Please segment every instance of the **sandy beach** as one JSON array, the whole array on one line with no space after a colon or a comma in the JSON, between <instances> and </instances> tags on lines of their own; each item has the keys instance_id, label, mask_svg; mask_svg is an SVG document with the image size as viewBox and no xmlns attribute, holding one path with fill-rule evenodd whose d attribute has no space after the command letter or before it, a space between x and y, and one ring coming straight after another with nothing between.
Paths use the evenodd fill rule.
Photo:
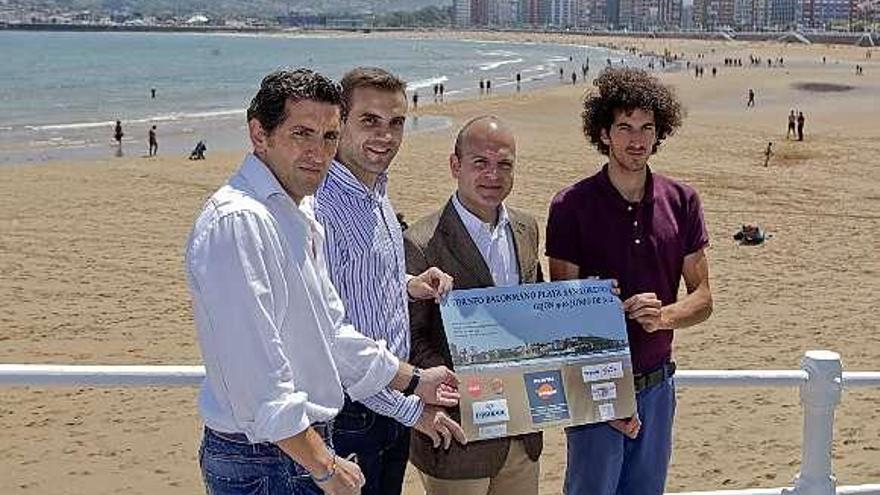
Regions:
<instances>
[{"instance_id":1,"label":"sandy beach","mask_svg":"<svg viewBox=\"0 0 880 495\"><path fill-rule=\"evenodd\" d=\"M668 40L583 38L481 33L472 37L513 36L525 40L615 44L660 53L667 48L707 67L705 78L695 79L691 71L664 74L662 78L676 88L689 111L683 127L651 162L655 170L690 183L701 193L712 243L709 251L715 311L709 322L676 333L675 356L681 369L795 369L805 350L822 348L841 352L846 370L880 370L880 329L872 312L880 286L880 141L876 116L880 103L880 53L866 61L863 47ZM183 156L113 158L109 151L106 160L0 167L0 363L105 364L200 364L200 359L182 266L182 250L192 222L203 201L237 168L243 153L209 153L207 161L191 163ZM193 388L95 389L0 387L0 494L188 494L203 493L196 458L201 428ZM508 203L533 213L543 225L550 199L557 190L593 172L604 162L581 135L578 109L586 84L565 85L531 92L421 107L418 113L451 117L455 127L408 136L391 170L390 189L395 208L411 221L439 207L454 189L446 163L456 126L471 116L490 112L509 120L519 137L516 186ZM799 468L802 418L796 389L679 389L673 460L667 488L670 492L788 485ZM880 391L846 391L836 418L834 468L840 484L880 483ZM565 466L565 439L562 430L549 430L542 462L541 494L560 494ZM758 223L773 236L764 246L742 247L731 238L742 223ZM786 117L790 109L802 110L807 118L804 142L785 140ZM785 59L785 68L748 68L749 55ZM850 86L846 91L817 92L797 89L799 83L823 83ZM420 494L420 481L409 473L406 495ZM724 67L725 57L743 58L747 67ZM756 90L757 106L746 109L747 89ZM775 151L765 168L763 151L771 140ZM855 76L855 64L865 65L865 76Z\"/></svg>"}]
</instances>

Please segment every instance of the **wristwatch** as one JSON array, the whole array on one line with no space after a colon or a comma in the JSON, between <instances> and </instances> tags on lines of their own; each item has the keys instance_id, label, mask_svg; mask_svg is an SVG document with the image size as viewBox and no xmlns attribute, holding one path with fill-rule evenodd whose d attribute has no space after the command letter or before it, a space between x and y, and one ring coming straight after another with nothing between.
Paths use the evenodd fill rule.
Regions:
<instances>
[{"instance_id":1,"label":"wristwatch","mask_svg":"<svg viewBox=\"0 0 880 495\"><path fill-rule=\"evenodd\" d=\"M402 392L405 395L413 395L420 381L421 375L421 369L414 367L411 378L408 385Z\"/></svg>"}]
</instances>

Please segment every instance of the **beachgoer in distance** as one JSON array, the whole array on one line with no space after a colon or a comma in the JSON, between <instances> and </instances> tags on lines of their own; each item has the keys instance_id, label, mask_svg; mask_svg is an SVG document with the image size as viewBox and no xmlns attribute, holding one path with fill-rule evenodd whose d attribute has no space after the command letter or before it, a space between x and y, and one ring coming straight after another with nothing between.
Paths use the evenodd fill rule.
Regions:
<instances>
[{"instance_id":1,"label":"beachgoer in distance","mask_svg":"<svg viewBox=\"0 0 880 495\"><path fill-rule=\"evenodd\" d=\"M114 132L114 139L119 147L121 147L122 141L124 134L122 127L121 121L117 120L115 125Z\"/></svg>"},{"instance_id":2,"label":"beachgoer in distance","mask_svg":"<svg viewBox=\"0 0 880 495\"><path fill-rule=\"evenodd\" d=\"M149 156L151 157L156 155L158 151L158 145L156 132L156 125L152 125L148 133L149 149Z\"/></svg>"},{"instance_id":3,"label":"beachgoer in distance","mask_svg":"<svg viewBox=\"0 0 880 495\"><path fill-rule=\"evenodd\" d=\"M805 118L803 112L799 111L797 119L797 127L798 141L804 141L804 132Z\"/></svg>"},{"instance_id":4,"label":"beachgoer in distance","mask_svg":"<svg viewBox=\"0 0 880 495\"><path fill-rule=\"evenodd\" d=\"M206 159L205 154L207 149L206 145L203 140L199 140L189 156L189 160L202 160Z\"/></svg>"}]
</instances>

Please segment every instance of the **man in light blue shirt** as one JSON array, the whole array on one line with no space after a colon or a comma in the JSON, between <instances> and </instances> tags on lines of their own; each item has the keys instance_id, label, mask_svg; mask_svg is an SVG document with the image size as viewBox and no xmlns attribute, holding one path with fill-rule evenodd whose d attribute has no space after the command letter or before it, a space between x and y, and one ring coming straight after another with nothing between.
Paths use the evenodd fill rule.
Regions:
<instances>
[{"instance_id":1,"label":"man in light blue shirt","mask_svg":"<svg viewBox=\"0 0 880 495\"><path fill-rule=\"evenodd\" d=\"M348 72L342 79L343 100L347 111L336 157L325 180L315 194L315 214L327 233L325 248L330 275L347 309L346 317L355 327L371 338L385 341L397 358L408 360L410 343L408 299L435 299L451 288L452 279L435 267L415 276L406 275L402 231L387 194L387 171L402 142L407 109L405 82L382 69L361 67ZM440 408L426 405L416 396L405 396L399 392L384 390L378 394L361 399L351 396L334 422L334 444L341 455L356 453L366 479L363 495L400 495L409 453L409 426L430 436L435 447L442 441L448 448L451 436L464 438L460 426Z\"/></svg>"},{"instance_id":2,"label":"man in light blue shirt","mask_svg":"<svg viewBox=\"0 0 880 495\"><path fill-rule=\"evenodd\" d=\"M309 70L284 70L267 75L248 109L248 124L253 150L230 181L209 198L196 221L186 248L186 269L206 375L199 397L199 408L206 425L200 453L200 465L208 493L239 494L253 493L357 495L365 480L358 465L334 454L329 423L343 405L343 392L358 399L374 396L387 387L406 391L433 405L457 404L456 377L441 366L419 372L393 355L384 342L365 337L347 323L341 299L330 281L324 257L324 231L314 218L311 196L324 177L337 147L341 122L341 97L337 84Z\"/></svg>"}]
</instances>

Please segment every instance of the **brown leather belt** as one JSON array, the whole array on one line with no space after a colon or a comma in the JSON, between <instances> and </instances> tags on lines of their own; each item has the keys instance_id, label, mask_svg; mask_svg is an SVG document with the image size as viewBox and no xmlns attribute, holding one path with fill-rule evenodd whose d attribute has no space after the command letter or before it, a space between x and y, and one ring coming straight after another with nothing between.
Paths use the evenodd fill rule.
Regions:
<instances>
[{"instance_id":1,"label":"brown leather belt","mask_svg":"<svg viewBox=\"0 0 880 495\"><path fill-rule=\"evenodd\" d=\"M644 373L634 375L634 383L636 393L661 383L667 379L673 376L676 370L676 363L670 360L654 370Z\"/></svg>"}]
</instances>

